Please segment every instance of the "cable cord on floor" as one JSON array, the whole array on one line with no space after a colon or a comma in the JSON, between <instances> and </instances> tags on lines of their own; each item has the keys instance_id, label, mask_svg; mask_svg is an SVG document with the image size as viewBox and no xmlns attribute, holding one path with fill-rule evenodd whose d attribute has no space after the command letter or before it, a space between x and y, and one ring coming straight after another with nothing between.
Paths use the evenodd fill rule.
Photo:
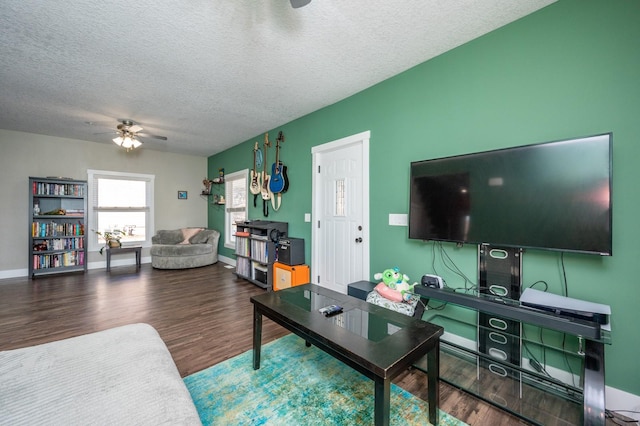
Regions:
<instances>
[{"instance_id":1,"label":"cable cord on floor","mask_svg":"<svg viewBox=\"0 0 640 426\"><path fill-rule=\"evenodd\" d=\"M617 417L613 414L628 413L640 414L640 411L626 410L605 410L605 417L610 420L615 424L619 425L638 424L640 423L638 420L631 419L627 420Z\"/></svg>"}]
</instances>

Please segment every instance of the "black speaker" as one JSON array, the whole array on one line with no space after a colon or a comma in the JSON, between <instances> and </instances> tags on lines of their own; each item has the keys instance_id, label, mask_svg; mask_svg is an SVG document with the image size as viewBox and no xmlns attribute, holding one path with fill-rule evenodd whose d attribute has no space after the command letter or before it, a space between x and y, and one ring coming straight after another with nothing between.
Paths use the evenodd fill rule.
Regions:
<instances>
[{"instance_id":1,"label":"black speaker","mask_svg":"<svg viewBox=\"0 0 640 426\"><path fill-rule=\"evenodd\" d=\"M481 377L485 374L506 377L518 378L518 371L506 368L495 360L519 366L521 362L520 329L520 322L479 311L478 318L478 337L479 351L489 356L485 359L481 359ZM521 288L522 250L517 248L501 248L488 245L479 245L479 280L478 285L481 293L518 300L520 296Z\"/></svg>"},{"instance_id":2,"label":"black speaker","mask_svg":"<svg viewBox=\"0 0 640 426\"><path fill-rule=\"evenodd\" d=\"M300 265L305 264L305 256L304 239L287 237L285 238L281 238L278 242L278 246L277 261L286 265L291 266Z\"/></svg>"},{"instance_id":3,"label":"black speaker","mask_svg":"<svg viewBox=\"0 0 640 426\"><path fill-rule=\"evenodd\" d=\"M522 250L517 248L500 248L484 244L479 246L479 288L481 293L485 293L517 300L520 296L521 288Z\"/></svg>"}]
</instances>

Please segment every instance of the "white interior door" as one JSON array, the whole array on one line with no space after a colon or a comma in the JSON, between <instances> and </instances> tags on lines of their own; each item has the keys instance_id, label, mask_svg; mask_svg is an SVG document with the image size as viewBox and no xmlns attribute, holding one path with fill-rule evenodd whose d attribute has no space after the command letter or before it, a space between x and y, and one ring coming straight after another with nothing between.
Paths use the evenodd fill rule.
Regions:
<instances>
[{"instance_id":1,"label":"white interior door","mask_svg":"<svg viewBox=\"0 0 640 426\"><path fill-rule=\"evenodd\" d=\"M312 148L313 164L313 171L312 270L312 282L343 293L347 293L347 284L369 278L369 145L370 131L361 133Z\"/></svg>"}]
</instances>

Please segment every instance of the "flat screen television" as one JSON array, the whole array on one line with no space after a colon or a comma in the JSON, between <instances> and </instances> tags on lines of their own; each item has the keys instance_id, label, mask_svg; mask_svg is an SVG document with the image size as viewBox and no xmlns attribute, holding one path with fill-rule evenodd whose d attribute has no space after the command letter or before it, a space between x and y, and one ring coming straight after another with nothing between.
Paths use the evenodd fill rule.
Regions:
<instances>
[{"instance_id":1,"label":"flat screen television","mask_svg":"<svg viewBox=\"0 0 640 426\"><path fill-rule=\"evenodd\" d=\"M612 133L599 135L421 161L411 163L410 182L409 238L461 243L488 244L495 246L542 249L612 256Z\"/></svg>"}]
</instances>

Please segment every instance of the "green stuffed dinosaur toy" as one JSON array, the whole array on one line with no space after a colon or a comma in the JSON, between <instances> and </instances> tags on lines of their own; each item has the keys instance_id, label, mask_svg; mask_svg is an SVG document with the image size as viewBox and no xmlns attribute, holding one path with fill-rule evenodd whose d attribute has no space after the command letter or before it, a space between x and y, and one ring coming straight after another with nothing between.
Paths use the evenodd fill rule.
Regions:
<instances>
[{"instance_id":1,"label":"green stuffed dinosaur toy","mask_svg":"<svg viewBox=\"0 0 640 426\"><path fill-rule=\"evenodd\" d=\"M414 288L418 283L409 284L409 278L407 275L400 273L399 268L395 266L395 268L386 270L381 273L376 273L373 279L378 280L382 279L382 282L375 288L381 296L392 301L399 302L406 301L410 298Z\"/></svg>"}]
</instances>

